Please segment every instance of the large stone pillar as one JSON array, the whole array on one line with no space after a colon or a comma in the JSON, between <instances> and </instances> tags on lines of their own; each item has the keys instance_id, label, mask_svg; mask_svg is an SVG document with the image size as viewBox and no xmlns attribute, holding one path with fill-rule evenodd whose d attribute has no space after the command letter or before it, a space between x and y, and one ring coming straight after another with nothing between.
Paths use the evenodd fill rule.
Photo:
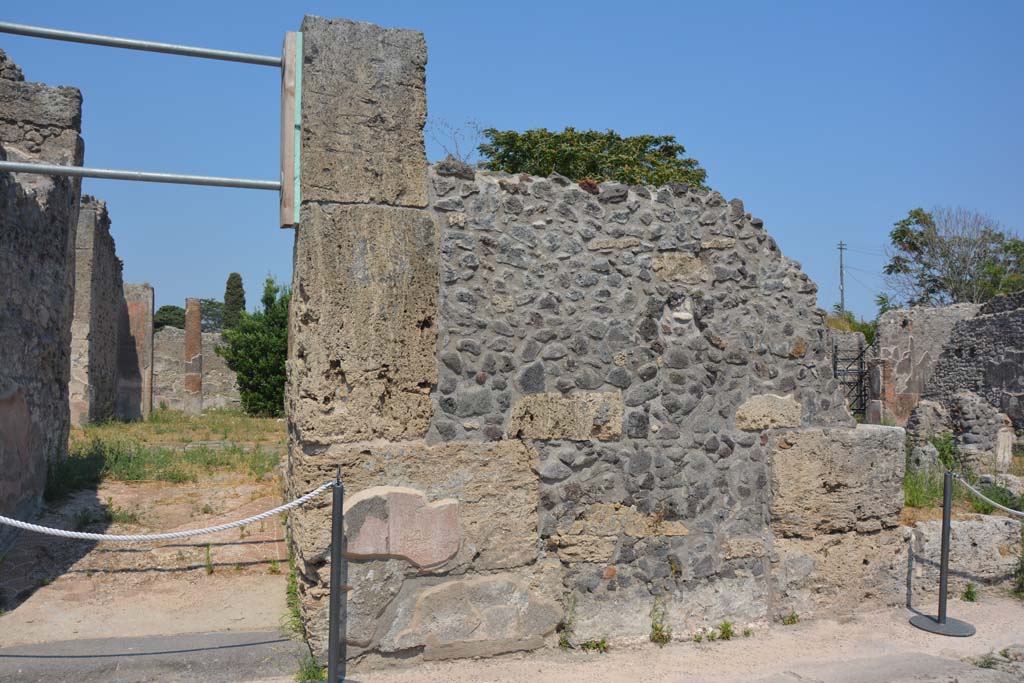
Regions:
<instances>
[{"instance_id":1,"label":"large stone pillar","mask_svg":"<svg viewBox=\"0 0 1024 683\"><path fill-rule=\"evenodd\" d=\"M120 318L118 344L118 369L117 418L123 420L136 420L148 418L152 408L153 336L154 291L148 283L138 284L124 284Z\"/></svg>"},{"instance_id":2,"label":"large stone pillar","mask_svg":"<svg viewBox=\"0 0 1024 683\"><path fill-rule=\"evenodd\" d=\"M184 411L190 414L200 414L202 410L202 342L201 319L201 303L199 299L189 297L186 301L185 340L185 347L184 358L185 364L184 387L185 394Z\"/></svg>"},{"instance_id":3,"label":"large stone pillar","mask_svg":"<svg viewBox=\"0 0 1024 683\"><path fill-rule=\"evenodd\" d=\"M290 439L289 487L297 493L308 485L309 469L358 468L366 443L417 441L426 434L431 415L430 388L437 382L436 339L438 260L434 224L427 207L427 165L422 134L426 111L425 77L426 47L422 33L350 21L307 16L302 23L300 222L296 228L286 399ZM317 509L289 517L300 566L304 612L313 649L322 655L326 648L326 572L320 555L326 519Z\"/></svg>"}]
</instances>

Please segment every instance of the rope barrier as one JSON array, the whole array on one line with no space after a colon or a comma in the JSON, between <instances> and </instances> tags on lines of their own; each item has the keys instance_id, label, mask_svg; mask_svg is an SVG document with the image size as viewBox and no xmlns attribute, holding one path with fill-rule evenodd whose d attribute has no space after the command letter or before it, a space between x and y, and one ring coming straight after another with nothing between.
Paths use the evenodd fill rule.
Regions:
<instances>
[{"instance_id":1,"label":"rope barrier","mask_svg":"<svg viewBox=\"0 0 1024 683\"><path fill-rule=\"evenodd\" d=\"M0 524L6 525L25 530L53 536L76 539L115 542L140 542L178 539L219 532L244 526L290 510L300 506L336 485L336 481L330 481L297 499L273 509L251 517L220 525L198 529L156 534L130 535L112 535L71 531L46 527L0 516Z\"/></svg>"},{"instance_id":2,"label":"rope barrier","mask_svg":"<svg viewBox=\"0 0 1024 683\"><path fill-rule=\"evenodd\" d=\"M998 503L990 499L966 482L963 477L957 474L953 474L953 478L959 482L977 497L996 508L997 508L1013 516L1024 518L1024 512L1014 510Z\"/></svg>"}]
</instances>

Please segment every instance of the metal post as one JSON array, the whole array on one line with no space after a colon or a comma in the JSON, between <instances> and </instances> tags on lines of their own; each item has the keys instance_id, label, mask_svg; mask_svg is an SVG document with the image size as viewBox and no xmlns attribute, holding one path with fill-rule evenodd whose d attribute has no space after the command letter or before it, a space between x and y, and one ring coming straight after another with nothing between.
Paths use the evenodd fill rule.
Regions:
<instances>
[{"instance_id":1,"label":"metal post","mask_svg":"<svg viewBox=\"0 0 1024 683\"><path fill-rule=\"evenodd\" d=\"M329 683L344 683L346 674L347 658L345 635L343 627L344 616L341 612L344 608L346 596L342 569L343 561L343 516L344 490L340 477L340 466L339 466L333 491L331 553L329 612L328 679Z\"/></svg>"},{"instance_id":2,"label":"metal post","mask_svg":"<svg viewBox=\"0 0 1024 683\"><path fill-rule=\"evenodd\" d=\"M947 617L947 606L949 551L951 536L951 516L953 477L952 471L946 471L944 478L943 512L941 533L940 568L940 580L938 610L937 619L927 615L920 614L912 618L910 622L913 626L929 632L947 636L964 637L973 635L976 631L974 626L964 621Z\"/></svg>"}]
</instances>

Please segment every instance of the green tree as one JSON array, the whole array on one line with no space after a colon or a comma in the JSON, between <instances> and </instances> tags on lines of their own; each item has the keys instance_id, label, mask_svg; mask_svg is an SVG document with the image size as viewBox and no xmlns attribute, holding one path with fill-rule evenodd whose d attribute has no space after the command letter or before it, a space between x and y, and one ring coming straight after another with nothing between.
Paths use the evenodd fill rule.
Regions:
<instances>
[{"instance_id":1,"label":"green tree","mask_svg":"<svg viewBox=\"0 0 1024 683\"><path fill-rule=\"evenodd\" d=\"M185 309L179 306L171 305L163 305L155 311L153 321L154 329L158 330L164 327L172 327L184 329L185 325Z\"/></svg>"},{"instance_id":2,"label":"green tree","mask_svg":"<svg viewBox=\"0 0 1024 683\"><path fill-rule=\"evenodd\" d=\"M224 304L216 299L200 299L201 309L201 328L203 332L220 332L223 328Z\"/></svg>"},{"instance_id":3,"label":"green tree","mask_svg":"<svg viewBox=\"0 0 1024 683\"><path fill-rule=\"evenodd\" d=\"M683 182L703 188L707 173L696 159L685 157L685 148L671 135L644 135L623 137L613 131L580 131L568 126L563 132L555 132L542 128L523 132L505 131L489 128L482 131L487 141L479 146L483 167L489 170L545 176L557 172L575 181L587 179L598 182L612 180L630 184L662 185L669 182Z\"/></svg>"},{"instance_id":4,"label":"green tree","mask_svg":"<svg viewBox=\"0 0 1024 683\"><path fill-rule=\"evenodd\" d=\"M242 278L240 274L236 272L231 272L227 279L224 297L223 326L226 330L235 327L238 323L246 304L245 293Z\"/></svg>"},{"instance_id":5,"label":"green tree","mask_svg":"<svg viewBox=\"0 0 1024 683\"><path fill-rule=\"evenodd\" d=\"M251 315L243 311L237 324L223 332L222 345L216 351L236 374L242 405L247 414L259 416L279 416L283 414L288 340L288 310L291 294L287 287L279 286L271 275L266 278L260 309Z\"/></svg>"},{"instance_id":6,"label":"green tree","mask_svg":"<svg viewBox=\"0 0 1024 683\"><path fill-rule=\"evenodd\" d=\"M895 223L890 235L891 242L890 259L884 269L889 287L909 305L944 305L954 303L982 303L997 295L1019 290L1024 286L1024 244L1018 236L1005 232L998 222L986 215L962 208L940 208L927 212L920 208L912 209L905 218Z\"/></svg>"}]
</instances>

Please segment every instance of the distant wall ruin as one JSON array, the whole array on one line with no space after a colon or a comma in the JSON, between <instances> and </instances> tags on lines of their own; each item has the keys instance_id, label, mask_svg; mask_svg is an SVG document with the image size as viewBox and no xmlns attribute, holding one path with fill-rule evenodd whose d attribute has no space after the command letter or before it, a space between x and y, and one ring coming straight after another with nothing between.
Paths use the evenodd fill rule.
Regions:
<instances>
[{"instance_id":1,"label":"distant wall ruin","mask_svg":"<svg viewBox=\"0 0 1024 683\"><path fill-rule=\"evenodd\" d=\"M947 343L936 361L933 372L923 392L923 397L949 405L952 397L959 391L970 391L987 400L992 407L1008 416L1016 429L1024 429L1024 291L996 298L979 309L976 316L957 322Z\"/></svg>"},{"instance_id":2,"label":"distant wall ruin","mask_svg":"<svg viewBox=\"0 0 1024 683\"><path fill-rule=\"evenodd\" d=\"M954 327L961 321L974 317L979 307L973 304L960 304L946 307L919 307L888 311L879 318L877 329L877 357L874 369L872 398L880 404L876 407L877 421L889 420L903 426L923 393L941 353L954 334Z\"/></svg>"},{"instance_id":3,"label":"distant wall ruin","mask_svg":"<svg viewBox=\"0 0 1024 683\"><path fill-rule=\"evenodd\" d=\"M0 172L0 385L0 514L23 518L31 517L40 505L48 466L66 458L69 424L68 393L71 328L75 266L75 238L81 187L77 179ZM82 97L78 89L25 82L19 68L0 50L0 158L81 166L84 146L80 137ZM8 526L0 529L0 549L12 538Z\"/></svg>"},{"instance_id":4,"label":"distant wall ruin","mask_svg":"<svg viewBox=\"0 0 1024 683\"><path fill-rule=\"evenodd\" d=\"M301 494L341 472L346 485L347 633L349 657L437 658L486 655L539 647L571 616L574 639L647 635L654 602L662 602L677 633L729 619L762 621L796 608L802 614L901 600L907 550L898 526L904 459L902 429L854 425L832 371L824 313L816 308L816 287L737 200L680 184L657 188L604 183L588 189L557 175L547 178L485 173L450 160L428 168L423 148L426 49L421 33L308 16L303 22L301 220L297 227L286 399L290 439L288 492ZM314 652L323 658L327 645L329 504L319 504L289 514L303 615Z\"/></svg>"},{"instance_id":5,"label":"distant wall ruin","mask_svg":"<svg viewBox=\"0 0 1024 683\"><path fill-rule=\"evenodd\" d=\"M225 360L216 354L215 348L221 344L221 333L201 332L201 358L193 358L192 367L199 369L198 376L193 375L192 382L198 382L198 394L185 388L189 365L186 361L186 330L165 326L153 334L154 364L153 378L154 382L153 400L155 406L188 412L222 408L240 409L241 403L234 372L228 368Z\"/></svg>"},{"instance_id":6,"label":"distant wall ruin","mask_svg":"<svg viewBox=\"0 0 1024 683\"><path fill-rule=\"evenodd\" d=\"M110 233L110 219L105 203L93 197L84 196L80 207L76 239L76 261L71 349L71 379L69 387L69 397L72 425L78 426L91 422L113 419L117 412L119 336L123 302L122 263L116 256L114 241Z\"/></svg>"}]
</instances>

